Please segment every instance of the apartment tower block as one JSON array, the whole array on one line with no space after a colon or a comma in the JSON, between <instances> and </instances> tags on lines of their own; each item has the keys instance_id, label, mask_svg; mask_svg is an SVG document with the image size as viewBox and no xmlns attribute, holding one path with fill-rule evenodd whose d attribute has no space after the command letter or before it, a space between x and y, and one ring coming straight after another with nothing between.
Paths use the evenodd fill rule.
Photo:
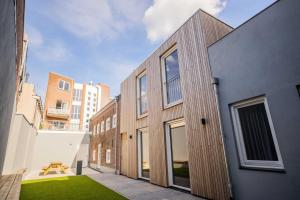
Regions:
<instances>
[{"instance_id":1,"label":"apartment tower block","mask_svg":"<svg viewBox=\"0 0 300 200\"><path fill-rule=\"evenodd\" d=\"M110 89L106 84L98 84L94 85L91 81L89 84L81 83L76 83L73 79L56 73L50 72L49 74L46 97L45 98L45 103L44 124L43 128L45 129L66 130L64 129L75 130L89 130L89 121L91 117L105 105L110 101Z\"/></svg>"}]
</instances>

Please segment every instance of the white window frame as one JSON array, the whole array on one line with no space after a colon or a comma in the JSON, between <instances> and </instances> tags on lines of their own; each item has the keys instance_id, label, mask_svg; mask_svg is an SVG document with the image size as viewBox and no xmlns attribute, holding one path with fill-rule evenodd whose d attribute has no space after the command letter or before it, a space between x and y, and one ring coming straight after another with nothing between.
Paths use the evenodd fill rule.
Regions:
<instances>
[{"instance_id":1,"label":"white window frame","mask_svg":"<svg viewBox=\"0 0 300 200\"><path fill-rule=\"evenodd\" d=\"M96 150L94 148L93 153L93 161L97 160L96 159Z\"/></svg>"},{"instance_id":2,"label":"white window frame","mask_svg":"<svg viewBox=\"0 0 300 200\"><path fill-rule=\"evenodd\" d=\"M266 169L276 169L280 170L284 169L284 167L281 154L280 152L278 143L275 132L268 105L267 100L265 97L259 97L255 98L246 100L236 103L231 106L231 112L232 116L235 135L237 143L237 147L240 160L240 165L243 167L247 168ZM272 137L277 155L278 161L256 160L248 160L247 158L244 140L243 137L238 110L240 108L247 107L252 105L261 104L259 103L264 103L265 108L269 124L271 131Z\"/></svg>"},{"instance_id":3,"label":"white window frame","mask_svg":"<svg viewBox=\"0 0 300 200\"><path fill-rule=\"evenodd\" d=\"M105 128L104 130L104 123L105 125L104 121L101 121L101 133L104 132Z\"/></svg>"},{"instance_id":4,"label":"white window frame","mask_svg":"<svg viewBox=\"0 0 300 200\"><path fill-rule=\"evenodd\" d=\"M100 123L97 123L97 134L101 133L100 132Z\"/></svg>"},{"instance_id":5,"label":"white window frame","mask_svg":"<svg viewBox=\"0 0 300 200\"><path fill-rule=\"evenodd\" d=\"M111 163L111 150L110 149L106 149L106 163L109 164Z\"/></svg>"},{"instance_id":6,"label":"white window frame","mask_svg":"<svg viewBox=\"0 0 300 200\"><path fill-rule=\"evenodd\" d=\"M116 128L117 126L117 114L114 114L112 118L112 128Z\"/></svg>"},{"instance_id":7,"label":"white window frame","mask_svg":"<svg viewBox=\"0 0 300 200\"><path fill-rule=\"evenodd\" d=\"M106 120L106 126L105 124L106 128L105 126L106 130L106 131L110 130L111 122L110 124L111 119L110 118L112 117L108 117Z\"/></svg>"},{"instance_id":8,"label":"white window frame","mask_svg":"<svg viewBox=\"0 0 300 200\"><path fill-rule=\"evenodd\" d=\"M147 180L151 180L149 178L145 177L142 176L142 154L141 139L141 134L144 132L148 131L148 128L141 128L143 129L138 129L137 132L137 139L138 143L137 141L138 147L138 174L139 178ZM150 168L150 172L151 174L151 170ZM149 137L149 132L148 135Z\"/></svg>"},{"instance_id":9,"label":"white window frame","mask_svg":"<svg viewBox=\"0 0 300 200\"><path fill-rule=\"evenodd\" d=\"M64 80L59 80L58 88L61 90L68 91L70 91L70 83ZM63 84L62 85L64 86L60 87L60 85L61 81ZM68 84L68 89L66 89L66 85Z\"/></svg>"},{"instance_id":10,"label":"white window frame","mask_svg":"<svg viewBox=\"0 0 300 200\"><path fill-rule=\"evenodd\" d=\"M171 128L174 128L182 126L186 126L184 118L180 118L182 119L179 119L171 121L165 123L165 132L167 157L167 163L168 179L169 185L174 187L189 191L191 191L191 188L189 188L177 185L174 184L173 175L173 171L172 164L173 166L172 159L172 153L171 134ZM188 148L188 143L187 146ZM190 180L191 182L191 177ZM189 151L188 152L189 154Z\"/></svg>"},{"instance_id":11,"label":"white window frame","mask_svg":"<svg viewBox=\"0 0 300 200\"><path fill-rule=\"evenodd\" d=\"M140 78L143 78L141 77L146 76L146 81L148 78L146 72L146 70L143 71L143 72L139 74L136 78L136 90L137 88L136 95L137 95L136 99L137 109L137 116L138 118L142 118L146 116L147 116L148 112L148 105L146 111L146 112L141 114L141 102L140 85ZM146 95L147 97L147 93L146 91ZM146 85L148 84L147 82Z\"/></svg>"},{"instance_id":12,"label":"white window frame","mask_svg":"<svg viewBox=\"0 0 300 200\"><path fill-rule=\"evenodd\" d=\"M178 54L178 50L176 45L175 45L172 47L161 56L161 67L162 83L163 97L163 101L164 109L166 109L181 103L183 102L183 97L180 99L171 103L168 103L167 98L166 78L166 72L165 59L171 54L175 51L176 51L176 49ZM181 81L180 79L180 83L181 85ZM179 67L180 69L180 66ZM182 87L181 88L182 90ZM182 91L181 92L182 94Z\"/></svg>"}]
</instances>

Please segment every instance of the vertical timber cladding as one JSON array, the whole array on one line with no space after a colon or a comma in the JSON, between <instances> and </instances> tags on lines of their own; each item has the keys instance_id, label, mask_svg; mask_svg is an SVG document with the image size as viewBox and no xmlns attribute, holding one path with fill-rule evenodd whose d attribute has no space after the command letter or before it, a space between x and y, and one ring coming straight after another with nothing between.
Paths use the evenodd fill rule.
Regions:
<instances>
[{"instance_id":1,"label":"vertical timber cladding","mask_svg":"<svg viewBox=\"0 0 300 200\"><path fill-rule=\"evenodd\" d=\"M127 137L127 147L121 147L122 150L121 155L123 161L126 157L127 162L127 166L125 166L124 162L121 163L121 170L122 174L126 175L132 178L137 178L137 152L135 147L136 145L135 127L136 115L135 100L136 96L135 85L135 77L136 76L132 75L122 82L121 87L121 110L120 115L121 113L120 133L123 134L122 138L124 142L124 137ZM127 149L126 153L123 149Z\"/></svg>"},{"instance_id":2,"label":"vertical timber cladding","mask_svg":"<svg viewBox=\"0 0 300 200\"><path fill-rule=\"evenodd\" d=\"M231 28L203 12L197 12L179 31L181 36L178 43L181 78L182 90L184 102L184 111L189 151L190 172L192 193L212 199L230 199L230 192L228 186L228 177L224 152L219 125L216 102L213 87L210 67L208 61L207 46L231 31ZM207 121L206 125L202 125L201 118L205 118Z\"/></svg>"},{"instance_id":3,"label":"vertical timber cladding","mask_svg":"<svg viewBox=\"0 0 300 200\"><path fill-rule=\"evenodd\" d=\"M127 133L128 141L128 148L126 153L128 158L127 176L134 178L138 177L136 130L143 127L149 127L150 169L150 182L164 186L168 186L164 123L168 121L184 117L186 124L186 131L188 143L189 161L191 185L191 193L211 199L229 199L230 194L228 186L228 178L224 154L223 145L220 136L219 124L213 88L211 81L211 74L208 61L207 46L231 31L231 28L216 19L201 11L199 11L191 18L163 44L121 84L121 133ZM161 77L161 62L160 57L169 49L175 45L178 51L183 100L183 104L177 105L163 110L162 82ZM148 116L142 119L136 119L136 77L146 69L147 79ZM207 123L204 127L201 123L201 118L207 118Z\"/></svg>"}]
</instances>

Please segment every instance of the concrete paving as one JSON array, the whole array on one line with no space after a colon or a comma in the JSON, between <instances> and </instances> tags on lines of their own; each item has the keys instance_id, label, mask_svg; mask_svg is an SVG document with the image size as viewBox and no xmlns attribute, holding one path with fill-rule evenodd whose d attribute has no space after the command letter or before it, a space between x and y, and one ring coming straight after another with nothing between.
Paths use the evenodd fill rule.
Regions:
<instances>
[{"instance_id":1,"label":"concrete paving","mask_svg":"<svg viewBox=\"0 0 300 200\"><path fill-rule=\"evenodd\" d=\"M197 197L190 194L175 190L170 188L166 188L154 185L144 181L140 180L131 179L127 177L119 175L116 175L112 173L100 173L97 171L88 168L83 169L83 173L91 178L96 181L117 192L131 200L204 200L201 198Z\"/></svg>"}]
</instances>

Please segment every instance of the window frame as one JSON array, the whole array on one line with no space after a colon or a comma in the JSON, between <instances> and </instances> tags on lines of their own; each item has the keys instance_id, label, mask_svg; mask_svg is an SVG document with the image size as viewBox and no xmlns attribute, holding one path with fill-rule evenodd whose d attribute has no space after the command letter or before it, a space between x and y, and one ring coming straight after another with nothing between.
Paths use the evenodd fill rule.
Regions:
<instances>
[{"instance_id":1,"label":"window frame","mask_svg":"<svg viewBox=\"0 0 300 200\"><path fill-rule=\"evenodd\" d=\"M146 72L146 70L145 70L139 74L136 78L136 97L137 113L137 119L142 118L148 115L148 102L147 103L147 108L145 112L146 113L141 113L141 102L140 85L140 79L144 76L146 76L146 89L148 85L148 78ZM146 97L148 98L147 93L148 93L146 90ZM148 101L148 99L146 100Z\"/></svg>"},{"instance_id":2,"label":"window frame","mask_svg":"<svg viewBox=\"0 0 300 200\"><path fill-rule=\"evenodd\" d=\"M283 170L284 168L283 162L278 143L270 112L266 97L262 96L260 97L253 98L251 99L243 100L237 103L232 104L231 107L231 112L233 124L233 128L234 130L237 147L239 159L240 161L240 166L243 168L264 169L269 170ZM252 105L261 104L259 103L263 103L265 108L271 132L272 137L276 152L278 160L279 161L257 160L248 160L247 157L243 136L238 110L240 108L247 107Z\"/></svg>"},{"instance_id":3,"label":"window frame","mask_svg":"<svg viewBox=\"0 0 300 200\"><path fill-rule=\"evenodd\" d=\"M114 114L112 118L112 128L116 128L117 126L117 114Z\"/></svg>"},{"instance_id":4,"label":"window frame","mask_svg":"<svg viewBox=\"0 0 300 200\"><path fill-rule=\"evenodd\" d=\"M59 80L58 87L58 89L65 91L70 91L70 83L67 81L63 80ZM66 89L66 84L68 84L68 89ZM62 87L60 87L60 83L62 82Z\"/></svg>"},{"instance_id":5,"label":"window frame","mask_svg":"<svg viewBox=\"0 0 300 200\"><path fill-rule=\"evenodd\" d=\"M111 126L111 117L107 117L109 118L106 118L105 123L105 131L106 131L110 130ZM109 121L109 125L108 123Z\"/></svg>"},{"instance_id":6,"label":"window frame","mask_svg":"<svg viewBox=\"0 0 300 200\"><path fill-rule=\"evenodd\" d=\"M96 133L99 134L100 134L100 123L97 123L97 129Z\"/></svg>"},{"instance_id":7,"label":"window frame","mask_svg":"<svg viewBox=\"0 0 300 200\"><path fill-rule=\"evenodd\" d=\"M178 49L176 45L176 44L169 49L161 55L160 59L161 67L161 73L162 83L163 101L163 108L166 109L174 106L179 104L183 102L182 90L182 86L181 89L181 99L178 100L171 103L168 103L167 95L166 78L166 66L165 59L169 56L175 51L177 50L178 57L179 73L180 74L179 56ZM181 83L181 76L180 78L180 85Z\"/></svg>"},{"instance_id":8,"label":"window frame","mask_svg":"<svg viewBox=\"0 0 300 200\"><path fill-rule=\"evenodd\" d=\"M104 160L106 160L106 164L110 164L111 162L111 150L110 149L106 149L106 157L105 155L106 159ZM109 155L109 156L108 157L108 155Z\"/></svg>"},{"instance_id":9,"label":"window frame","mask_svg":"<svg viewBox=\"0 0 300 200\"><path fill-rule=\"evenodd\" d=\"M104 119L103 121L102 119L101 124L100 132L103 133L105 130L104 123L105 125Z\"/></svg>"},{"instance_id":10,"label":"window frame","mask_svg":"<svg viewBox=\"0 0 300 200\"><path fill-rule=\"evenodd\" d=\"M173 159L172 148L171 133L171 129L173 128L182 127L182 126L186 127L186 123L184 118L180 118L178 119L172 120L164 123L165 135L166 143L167 169L168 173L167 175L168 181L170 186L181 189L189 191L191 191L191 185L190 188L174 184L173 164L172 159ZM187 134L185 129L186 139L187 140L186 142L188 142ZM190 167L190 163L189 165L189 172L191 172ZM187 149L188 157L189 159L189 152ZM189 144L187 143L187 148L189 148ZM190 160L188 160L189 164L190 162ZM191 182L191 178L190 176L190 180Z\"/></svg>"}]
</instances>

